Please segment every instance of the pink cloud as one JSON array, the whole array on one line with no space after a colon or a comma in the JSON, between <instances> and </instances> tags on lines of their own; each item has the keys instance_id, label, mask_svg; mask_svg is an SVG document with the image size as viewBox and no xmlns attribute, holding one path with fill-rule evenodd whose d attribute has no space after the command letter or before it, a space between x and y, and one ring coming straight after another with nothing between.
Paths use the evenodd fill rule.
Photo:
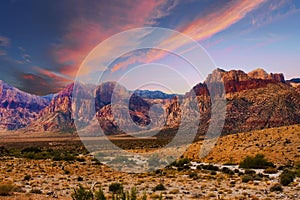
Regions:
<instances>
[{"instance_id":1,"label":"pink cloud","mask_svg":"<svg viewBox=\"0 0 300 200\"><path fill-rule=\"evenodd\" d=\"M226 29L236 23L242 19L250 12L254 10L263 4L266 0L245 0L243 1L233 1L229 3L225 6L219 9L215 9L214 11L203 16L197 18L184 26L180 24L180 29L179 31L197 41L200 41L208 38ZM164 41L159 45L163 48L172 49L177 49L187 44L188 40L182 40L176 35ZM166 56L166 52L162 51L149 51L146 61L147 63L152 62ZM114 70L123 68L130 64L135 63L136 57L130 57L129 60L119 63L113 68Z\"/></svg>"},{"instance_id":2,"label":"pink cloud","mask_svg":"<svg viewBox=\"0 0 300 200\"><path fill-rule=\"evenodd\" d=\"M67 29L66 33L59 44L55 45L55 50L54 54L56 61L64 66L59 72L64 73L69 76L74 77L80 64L91 50L102 41L114 34L133 28L150 25L155 25L157 19L168 15L174 7L178 4L178 0L174 1L156 0L142 1L134 0L132 1L121 1L117 4L99 4L99 14L92 18L86 18L80 17L71 22ZM79 17L81 11L79 7ZM84 6L83 2L80 6ZM67 65L69 69L65 69Z\"/></svg>"},{"instance_id":3,"label":"pink cloud","mask_svg":"<svg viewBox=\"0 0 300 200\"><path fill-rule=\"evenodd\" d=\"M0 35L0 46L7 47L10 45L10 39L6 37Z\"/></svg>"}]
</instances>

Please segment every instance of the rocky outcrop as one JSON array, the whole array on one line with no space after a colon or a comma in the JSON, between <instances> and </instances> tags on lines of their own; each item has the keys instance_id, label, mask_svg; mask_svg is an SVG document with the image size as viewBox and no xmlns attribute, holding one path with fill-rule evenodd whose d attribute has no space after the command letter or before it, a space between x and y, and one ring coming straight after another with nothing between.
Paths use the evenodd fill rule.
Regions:
<instances>
[{"instance_id":1,"label":"rocky outcrop","mask_svg":"<svg viewBox=\"0 0 300 200\"><path fill-rule=\"evenodd\" d=\"M26 126L32 121L37 119L39 112L43 109L49 104L49 100L45 98L38 96L29 94L11 86L0 80L0 129L5 130L13 130L21 128Z\"/></svg>"},{"instance_id":2,"label":"rocky outcrop","mask_svg":"<svg viewBox=\"0 0 300 200\"><path fill-rule=\"evenodd\" d=\"M234 70L228 71L217 69L207 77L204 83L200 83L193 87L191 91L186 94L181 104L189 104L190 99L192 94L195 94L197 99L200 113L199 135L203 135L207 132L211 117L211 93L215 94L222 94L223 88L226 95L226 118L222 133L225 134L249 131L253 130L287 125L291 125L300 123L300 97L298 87L293 87L286 82L282 74L269 74L261 69L255 70L247 74L240 70ZM172 103L167 109L168 115L167 119L174 122L180 115L179 105ZM224 88L219 84L221 78L224 84ZM188 112L193 113L193 109L187 107Z\"/></svg>"},{"instance_id":3,"label":"rocky outcrop","mask_svg":"<svg viewBox=\"0 0 300 200\"><path fill-rule=\"evenodd\" d=\"M71 107L72 101L72 95L74 84L70 84L72 85L67 86L64 90L57 94L52 100L48 106L39 113L39 118L31 123L26 129L25 131L28 132L28 131L39 132L49 131L50 132L72 132L76 129L75 128L72 118L72 109L71 111L72 105Z\"/></svg>"},{"instance_id":4,"label":"rocky outcrop","mask_svg":"<svg viewBox=\"0 0 300 200\"><path fill-rule=\"evenodd\" d=\"M31 130L50 131L58 131L69 132L75 130L75 128L72 116L81 121L83 127L93 131L93 127L100 125L105 134L121 134L130 130L136 130L135 127L142 127L141 131L157 127L169 130L176 130L178 126L183 124L188 123L188 119L194 119L200 112L199 127L198 132L200 136L205 134L211 121L211 99L219 98L219 94L225 93L226 101L226 118L223 130L223 134L242 132L271 127L296 124L300 123L300 96L299 87L293 87L290 82L285 80L283 74L269 74L261 69L255 70L247 74L240 70L224 71L226 70L217 69L208 76L204 83L199 83L183 96L169 96L154 92L144 91L132 92L114 82L108 82L95 87L82 86L79 90L81 98L78 105L72 105L72 92L75 85L70 85L66 89L55 96L49 105L44 110L40 112L39 119L33 122L30 126ZM87 115L85 118L85 113L95 113L97 124L90 124L91 116ZM94 105L91 105L91 96L87 96L91 94L95 101ZM183 121L183 111L185 116ZM224 85L219 82L223 81ZM129 98L129 102L125 100Z\"/></svg>"}]
</instances>

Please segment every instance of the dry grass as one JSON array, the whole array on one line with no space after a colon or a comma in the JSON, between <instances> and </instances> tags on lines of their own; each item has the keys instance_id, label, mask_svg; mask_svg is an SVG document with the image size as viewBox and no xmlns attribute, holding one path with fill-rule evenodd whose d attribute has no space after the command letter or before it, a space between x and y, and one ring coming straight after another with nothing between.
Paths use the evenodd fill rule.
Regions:
<instances>
[{"instance_id":1,"label":"dry grass","mask_svg":"<svg viewBox=\"0 0 300 200\"><path fill-rule=\"evenodd\" d=\"M266 129L262 130L249 132L245 133L234 134L225 136L219 138L216 145L209 154L205 158L199 159L199 151L202 145L202 141L192 144L188 151L186 152L186 156L195 160L200 160L204 162L221 163L229 163L227 162L239 163L242 159L248 155L254 155L258 153L264 154L266 158L274 163L284 165L299 162L300 160L300 125L289 126L283 127Z\"/></svg>"}]
</instances>

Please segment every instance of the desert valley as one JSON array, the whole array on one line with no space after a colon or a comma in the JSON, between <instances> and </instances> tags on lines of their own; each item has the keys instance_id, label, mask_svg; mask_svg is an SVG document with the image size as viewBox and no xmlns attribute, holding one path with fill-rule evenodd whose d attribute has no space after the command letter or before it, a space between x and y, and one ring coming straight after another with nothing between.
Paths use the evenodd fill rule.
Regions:
<instances>
[{"instance_id":1,"label":"desert valley","mask_svg":"<svg viewBox=\"0 0 300 200\"><path fill-rule=\"evenodd\" d=\"M94 88L97 125L88 123L88 119L83 119L84 129L92 134L82 135L76 131L74 111L82 109L72 104L73 83L55 95L45 97L32 95L21 91L3 82L0 82L0 125L1 129L0 138L0 199L140 199L260 199L264 200L283 199L300 199L300 83L299 79L285 80L283 74L269 74L261 68L248 73L238 70L227 71L217 68L204 82L196 85L184 95L168 94L158 91L130 91L114 82L107 82ZM174 162L166 163L166 168L150 170L162 160L162 158L153 158L144 166L149 172L137 173L122 172L122 166L118 169L110 168L109 163L118 162L129 162L134 166L140 161L125 157L112 157L100 162L95 154L86 149L85 141L99 142L102 137L106 137L119 147L131 152L147 153L163 147L176 135L182 116L180 104L188 105L192 97L197 99L201 116L196 137L188 149ZM162 104L166 115L163 128L155 135L148 137L134 137L123 132L118 125L127 126L129 121L116 121L111 111L111 101L113 90L118 87L119 94L130 94L129 109L130 116L135 123L142 126L152 123L148 112L152 106L158 103ZM211 111L211 97L207 87L217 74L221 74L226 96L226 116L221 136L206 157L198 157L203 143L215 138L204 138L209 126ZM100 126L105 135L98 138L93 132L96 126ZM193 107L187 107L187 110L193 118ZM197 95L191 97L191 90ZM184 130L189 130L187 125Z\"/></svg>"}]
</instances>

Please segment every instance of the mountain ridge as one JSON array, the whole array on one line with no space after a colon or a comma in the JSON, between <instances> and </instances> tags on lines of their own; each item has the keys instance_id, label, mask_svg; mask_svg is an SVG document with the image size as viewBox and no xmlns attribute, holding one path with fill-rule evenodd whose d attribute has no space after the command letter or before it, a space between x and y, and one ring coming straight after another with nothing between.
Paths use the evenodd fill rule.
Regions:
<instances>
[{"instance_id":1,"label":"mountain ridge","mask_svg":"<svg viewBox=\"0 0 300 200\"><path fill-rule=\"evenodd\" d=\"M216 82L221 77L223 81L227 104L226 111L226 118L223 130L223 134L232 133L285 125L291 125L300 123L300 87L285 80L284 75L280 73L278 74L268 73L262 69L257 69L251 72L246 73L241 70L233 70L227 71L220 69L216 69L209 75L203 83L196 84L192 89L179 99L171 94L166 94L160 91L137 91L133 92L125 89L120 90L114 94L132 95L130 102L130 116L136 124L145 126L151 122L149 113L151 106L161 104L164 110L166 115L164 119L164 128L175 128L179 126L181 119L181 115L180 104L189 104L192 98L191 93L195 93L199 106L201 116L198 133L200 135L204 135L208 128L211 111L211 98L208 84ZM72 109L84 109L77 105L72 107L72 94L75 84L71 84L54 96L52 100L32 118L31 122L16 128L23 128L27 126L24 130L26 132L47 131L52 132L75 132L75 127L72 114ZM111 82L99 86L95 86L96 114L98 121L102 128L111 134L119 134L121 131L111 113L111 99L116 83ZM194 107L186 107L190 117L195 117ZM219 85L215 85L210 89L219 90L223 89ZM88 126L88 118L82 119L85 126ZM86 109L90 109L94 106L90 106L83 102ZM130 123L126 120L121 122L125 126ZM83 91L87 89L82 88L82 95L89 95ZM85 110L79 110L80 114Z\"/></svg>"}]
</instances>

